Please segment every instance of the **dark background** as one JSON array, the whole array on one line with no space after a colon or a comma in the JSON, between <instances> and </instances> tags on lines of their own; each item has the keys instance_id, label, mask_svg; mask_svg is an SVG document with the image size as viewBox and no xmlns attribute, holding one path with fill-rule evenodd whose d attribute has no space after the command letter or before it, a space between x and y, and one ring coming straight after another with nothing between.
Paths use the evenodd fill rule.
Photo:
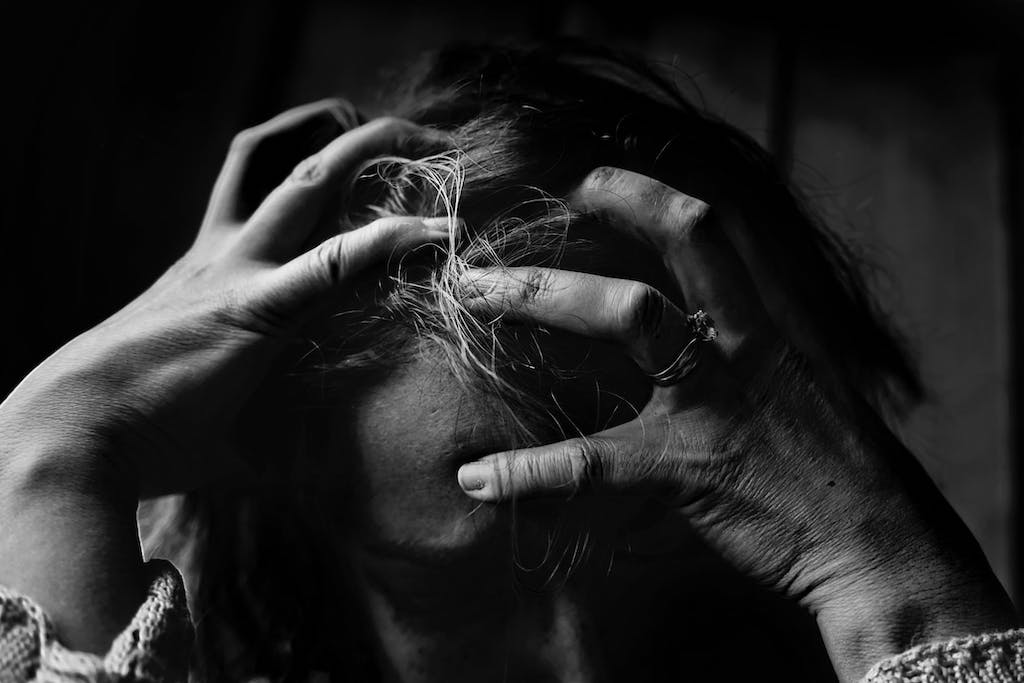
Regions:
<instances>
[{"instance_id":1,"label":"dark background","mask_svg":"<svg viewBox=\"0 0 1024 683\"><path fill-rule=\"evenodd\" d=\"M5 393L52 349L125 304L189 246L231 134L294 104L340 93L372 113L382 78L423 51L450 40L573 35L637 50L674 67L683 90L772 149L831 222L884 268L875 281L886 307L906 328L920 351L933 399L911 419L904 436L977 534L1003 582L1024 597L1024 566L1017 546L1024 517L1017 502L1024 489L1024 381L1024 161L1024 2L985 0L968 3L677 3L669 7L646 0L599 5L558 0L500 4L457 2L440 5L382 0L357 3L252 0L192 6L177 3L41 4L4 9L3 197L0 242L5 326L0 383Z\"/></svg>"}]
</instances>

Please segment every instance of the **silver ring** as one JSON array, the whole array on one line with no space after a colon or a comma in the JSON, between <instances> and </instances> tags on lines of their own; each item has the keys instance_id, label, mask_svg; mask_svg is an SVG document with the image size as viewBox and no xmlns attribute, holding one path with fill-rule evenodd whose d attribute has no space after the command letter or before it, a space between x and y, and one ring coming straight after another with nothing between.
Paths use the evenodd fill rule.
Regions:
<instances>
[{"instance_id":1,"label":"silver ring","mask_svg":"<svg viewBox=\"0 0 1024 683\"><path fill-rule=\"evenodd\" d=\"M709 342L717 337L718 332L711 317L699 308L694 314L688 315L686 319L693 336L670 364L662 370L648 375L651 380L658 386L669 386L677 383L690 374L697 367L700 346L700 342Z\"/></svg>"}]
</instances>

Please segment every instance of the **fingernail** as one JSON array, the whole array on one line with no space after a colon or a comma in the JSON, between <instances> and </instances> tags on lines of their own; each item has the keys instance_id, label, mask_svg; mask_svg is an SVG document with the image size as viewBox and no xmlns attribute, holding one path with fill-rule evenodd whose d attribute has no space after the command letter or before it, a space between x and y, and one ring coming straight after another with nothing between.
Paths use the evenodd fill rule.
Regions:
<instances>
[{"instance_id":1,"label":"fingernail","mask_svg":"<svg viewBox=\"0 0 1024 683\"><path fill-rule=\"evenodd\" d=\"M453 220L448 217L432 217L422 219L423 224L431 229L438 230L443 230L446 232L454 232L454 236L458 236L463 230L466 222L461 218L457 218Z\"/></svg>"},{"instance_id":2,"label":"fingernail","mask_svg":"<svg viewBox=\"0 0 1024 683\"><path fill-rule=\"evenodd\" d=\"M483 491L487 486L487 478L493 471L493 466L483 463L471 463L461 466L458 472L458 481L461 488L467 493Z\"/></svg>"}]
</instances>

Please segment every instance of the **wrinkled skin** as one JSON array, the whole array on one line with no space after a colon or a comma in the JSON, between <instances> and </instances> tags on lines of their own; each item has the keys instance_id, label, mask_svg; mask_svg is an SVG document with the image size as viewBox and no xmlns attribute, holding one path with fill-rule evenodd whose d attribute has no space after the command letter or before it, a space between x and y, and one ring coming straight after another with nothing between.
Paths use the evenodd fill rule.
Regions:
<instances>
[{"instance_id":1,"label":"wrinkled skin","mask_svg":"<svg viewBox=\"0 0 1024 683\"><path fill-rule=\"evenodd\" d=\"M1013 609L972 536L920 467L863 399L831 375L819 373L767 311L747 263L757 263L757 253L744 252L746 227L724 207L716 213L702 202L650 178L620 169L595 169L572 198L580 207L609 216L611 224L660 253L687 305L682 309L658 290L642 283L553 269L517 269L466 274L467 285L478 290L474 305L487 316L501 309L513 317L616 342L649 374L665 368L691 337L683 310L705 310L713 318L718 336L703 343L696 369L669 386L657 386L637 419L591 435L548 446L495 454L460 468L459 482L471 498L492 502L509 498L565 494L581 487L625 491L660 491L705 541L742 573L815 614L840 680L860 680L873 662L927 639L941 639L1015 624Z\"/></svg>"}]
</instances>

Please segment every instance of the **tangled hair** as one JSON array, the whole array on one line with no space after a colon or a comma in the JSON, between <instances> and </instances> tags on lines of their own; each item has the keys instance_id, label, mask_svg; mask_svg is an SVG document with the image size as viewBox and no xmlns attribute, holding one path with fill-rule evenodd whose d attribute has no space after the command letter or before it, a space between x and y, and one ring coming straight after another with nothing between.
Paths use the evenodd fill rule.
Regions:
<instances>
[{"instance_id":1,"label":"tangled hair","mask_svg":"<svg viewBox=\"0 0 1024 683\"><path fill-rule=\"evenodd\" d=\"M687 102L669 77L643 61L563 39L556 44L526 47L456 45L432 55L412 71L389 113L451 133L451 147L427 150L417 159L374 159L355 180L343 220L344 228L380 215L460 215L467 227L453 232L446 248L414 254L361 294L360 306L340 312L318 329L314 347L281 380L291 404L288 448L297 453L316 450L324 428L302 406L332 402L334 389L356 373L385 373L428 346L442 353L454 375L501 398L525 443L552 436L560 417L538 389L537 375L556 377L567 369L552 367L539 350L534 330L467 315L458 283L461 271L474 266L559 265L567 252L586 252L585 220L561 200L596 166L613 166L645 174L714 204L724 199L737 208L750 230L750 240L782 287L785 302L803 311L804 334L827 352L830 367L879 411L897 420L923 396L919 375L901 340L877 309L852 251L808 213L769 155L748 136ZM208 490L157 503L145 525L149 552L172 557L187 576L198 634L196 675L215 680L265 676L275 680L304 680L313 669L362 680L359 671L373 671L357 601L345 593L344 558L334 557L322 541L329 528L319 512L277 475L243 488ZM766 302L775 319L788 314L775 303ZM790 339L799 348L807 340Z\"/></svg>"},{"instance_id":2,"label":"tangled hair","mask_svg":"<svg viewBox=\"0 0 1024 683\"><path fill-rule=\"evenodd\" d=\"M448 217L450 238L443 248L401 259L387 279L375 282L372 294L361 301L357 309L337 314L316 349L320 362L303 364L292 376L304 375L322 387L324 374L389 371L426 348L442 355L452 375L463 384L487 391L506 409L504 416L522 440L537 442L552 430L543 428L546 421L561 422L530 382L540 373L557 377L571 371L547 363L531 329L502 324L501 318L483 319L470 313L463 302L467 292L459 277L473 267L557 266L570 245L575 253L587 252L586 240L569 236L574 214L565 202L536 187L522 187L523 196L513 205L466 206L470 202L480 202L475 191L466 192L466 176L475 177L486 159L476 159L481 150L461 147L417 159L387 157L371 160L355 178L342 228L353 228L380 217L411 215ZM468 220L463 228L455 222L458 215Z\"/></svg>"}]
</instances>

